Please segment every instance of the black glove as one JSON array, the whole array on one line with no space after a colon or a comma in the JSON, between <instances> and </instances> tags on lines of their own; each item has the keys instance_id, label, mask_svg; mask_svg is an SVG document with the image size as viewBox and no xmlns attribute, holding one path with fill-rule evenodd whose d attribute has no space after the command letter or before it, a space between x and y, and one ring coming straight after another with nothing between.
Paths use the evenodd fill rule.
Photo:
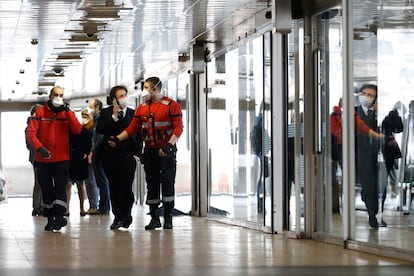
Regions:
<instances>
[{"instance_id":1,"label":"black glove","mask_svg":"<svg viewBox=\"0 0 414 276\"><path fill-rule=\"evenodd\" d=\"M45 147L40 147L37 151L41 154L43 158L47 159L50 158L50 154L47 148Z\"/></svg>"},{"instance_id":2,"label":"black glove","mask_svg":"<svg viewBox=\"0 0 414 276\"><path fill-rule=\"evenodd\" d=\"M109 141L113 142L115 145L116 146L118 146L119 142L120 142L118 137L116 136L110 136L108 140Z\"/></svg>"},{"instance_id":3,"label":"black glove","mask_svg":"<svg viewBox=\"0 0 414 276\"><path fill-rule=\"evenodd\" d=\"M170 143L167 144L167 145L162 148L162 151L168 156L174 155L176 151L176 147Z\"/></svg>"}]
</instances>

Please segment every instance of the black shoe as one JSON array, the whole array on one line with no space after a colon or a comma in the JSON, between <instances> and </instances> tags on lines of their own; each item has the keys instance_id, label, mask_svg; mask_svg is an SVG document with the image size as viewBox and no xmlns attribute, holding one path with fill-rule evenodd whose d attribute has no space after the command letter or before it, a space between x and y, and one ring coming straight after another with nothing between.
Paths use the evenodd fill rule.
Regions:
<instances>
[{"instance_id":1,"label":"black shoe","mask_svg":"<svg viewBox=\"0 0 414 276\"><path fill-rule=\"evenodd\" d=\"M145 230L152 230L158 228L162 227L161 226L161 223L159 218L158 216L156 217L152 217L150 222L149 224L145 226Z\"/></svg>"},{"instance_id":2,"label":"black shoe","mask_svg":"<svg viewBox=\"0 0 414 276\"><path fill-rule=\"evenodd\" d=\"M382 219L381 220L381 224L380 222L379 227L387 227L387 223Z\"/></svg>"},{"instance_id":3,"label":"black shoe","mask_svg":"<svg viewBox=\"0 0 414 276\"><path fill-rule=\"evenodd\" d=\"M125 228L127 228L131 225L132 221L132 217L133 216L129 215L123 220L123 225L121 225Z\"/></svg>"},{"instance_id":4,"label":"black shoe","mask_svg":"<svg viewBox=\"0 0 414 276\"><path fill-rule=\"evenodd\" d=\"M63 227L67 225L67 219L62 216L58 217L56 217L55 220L53 229L55 230L59 230Z\"/></svg>"},{"instance_id":5,"label":"black shoe","mask_svg":"<svg viewBox=\"0 0 414 276\"><path fill-rule=\"evenodd\" d=\"M54 227L54 218L52 217L47 219L49 220L48 221L45 227L44 228L45 231L53 231Z\"/></svg>"},{"instance_id":6,"label":"black shoe","mask_svg":"<svg viewBox=\"0 0 414 276\"><path fill-rule=\"evenodd\" d=\"M164 217L164 224L163 228L166 229L173 229L172 220L172 216L166 216L168 217Z\"/></svg>"},{"instance_id":7,"label":"black shoe","mask_svg":"<svg viewBox=\"0 0 414 276\"><path fill-rule=\"evenodd\" d=\"M80 212L80 216L82 217L86 216L86 212Z\"/></svg>"},{"instance_id":8,"label":"black shoe","mask_svg":"<svg viewBox=\"0 0 414 276\"><path fill-rule=\"evenodd\" d=\"M115 219L111 226L110 227L111 230L116 230L120 228L121 227L123 227L123 221L120 221Z\"/></svg>"},{"instance_id":9,"label":"black shoe","mask_svg":"<svg viewBox=\"0 0 414 276\"><path fill-rule=\"evenodd\" d=\"M42 216L43 214L42 210L40 209L36 209L35 207L32 211L32 216Z\"/></svg>"},{"instance_id":10,"label":"black shoe","mask_svg":"<svg viewBox=\"0 0 414 276\"><path fill-rule=\"evenodd\" d=\"M369 226L374 229L378 229L378 226L379 228L378 222L375 216L369 216Z\"/></svg>"}]
</instances>

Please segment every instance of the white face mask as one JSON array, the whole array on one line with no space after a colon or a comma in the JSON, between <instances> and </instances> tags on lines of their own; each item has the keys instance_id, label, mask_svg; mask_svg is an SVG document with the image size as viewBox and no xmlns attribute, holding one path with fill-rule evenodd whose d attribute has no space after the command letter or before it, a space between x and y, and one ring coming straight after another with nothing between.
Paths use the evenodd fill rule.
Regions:
<instances>
[{"instance_id":1,"label":"white face mask","mask_svg":"<svg viewBox=\"0 0 414 276\"><path fill-rule=\"evenodd\" d=\"M86 118L82 118L82 124L84 125L88 124L90 120Z\"/></svg>"},{"instance_id":2,"label":"white face mask","mask_svg":"<svg viewBox=\"0 0 414 276\"><path fill-rule=\"evenodd\" d=\"M121 98L123 99L119 99L118 102L120 108L123 109L127 106L127 102L126 98Z\"/></svg>"},{"instance_id":3,"label":"white face mask","mask_svg":"<svg viewBox=\"0 0 414 276\"><path fill-rule=\"evenodd\" d=\"M362 105L367 108L371 108L372 107L374 103L374 99L373 98L362 95L359 95L359 100L361 104Z\"/></svg>"},{"instance_id":4,"label":"white face mask","mask_svg":"<svg viewBox=\"0 0 414 276\"><path fill-rule=\"evenodd\" d=\"M63 98L61 97L55 97L52 101L52 105L57 108L63 105L64 101L63 103Z\"/></svg>"}]
</instances>

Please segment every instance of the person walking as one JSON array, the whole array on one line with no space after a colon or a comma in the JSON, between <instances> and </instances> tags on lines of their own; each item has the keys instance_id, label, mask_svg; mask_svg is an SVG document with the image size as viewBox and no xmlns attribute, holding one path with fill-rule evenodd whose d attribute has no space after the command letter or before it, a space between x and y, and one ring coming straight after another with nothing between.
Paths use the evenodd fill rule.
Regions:
<instances>
[{"instance_id":1,"label":"person walking","mask_svg":"<svg viewBox=\"0 0 414 276\"><path fill-rule=\"evenodd\" d=\"M67 207L66 200L66 192L65 188L69 178L69 133L78 134L82 131L82 126L74 113L63 100L64 92L63 87L56 86L51 89L48 100L45 105L37 109L29 123L26 135L29 143L35 152L34 159L36 168L37 178L41 187L42 194L44 205L43 214L47 219L47 223L44 229L48 231L58 230L67 225L67 220L63 217Z\"/></svg>"},{"instance_id":2,"label":"person walking","mask_svg":"<svg viewBox=\"0 0 414 276\"><path fill-rule=\"evenodd\" d=\"M127 88L123 86L115 86L110 91L109 97L113 105L101 110L96 129L98 133L103 134L103 139L98 154L102 160L104 171L109 183L110 197L114 219L110 229L115 230L121 228L128 228L132 222L131 212L134 201L134 195L132 190L132 186L135 175L136 161L134 157L137 149L137 142L136 138L132 136L117 145L117 147L110 147L108 141L110 138L119 134L128 126L132 119L134 114L134 110L127 107Z\"/></svg>"},{"instance_id":3,"label":"person walking","mask_svg":"<svg viewBox=\"0 0 414 276\"><path fill-rule=\"evenodd\" d=\"M174 188L176 172L176 154L177 150L176 143L183 131L182 113L180 105L172 99L161 94L162 83L158 77L150 77L144 81L144 90L150 94L150 98L138 106L135 111L133 120L125 130L117 136L111 137L109 143L113 148L120 144L125 140L137 133L141 133L141 137L145 144L144 152L141 158L146 176L147 188L148 192L146 202L150 209L151 220L149 224L145 226L145 230L151 230L162 227L159 216L160 192L160 188L162 185L162 199L164 210L164 229L172 229L172 211L174 207L175 192Z\"/></svg>"},{"instance_id":4,"label":"person walking","mask_svg":"<svg viewBox=\"0 0 414 276\"><path fill-rule=\"evenodd\" d=\"M376 217L379 209L378 170L378 155L380 148L380 141L384 138L384 134L378 135L376 140L370 135L364 135L359 132L356 132L355 146L356 150L356 177L361 186L361 196L362 200L365 204L368 214L368 223L371 228L376 229L380 226L386 226L386 224L383 220L380 225ZM367 126L374 131L378 129L377 114L377 86L372 84L364 84L359 91L359 99L360 105L355 108L355 112L366 125Z\"/></svg>"}]
</instances>

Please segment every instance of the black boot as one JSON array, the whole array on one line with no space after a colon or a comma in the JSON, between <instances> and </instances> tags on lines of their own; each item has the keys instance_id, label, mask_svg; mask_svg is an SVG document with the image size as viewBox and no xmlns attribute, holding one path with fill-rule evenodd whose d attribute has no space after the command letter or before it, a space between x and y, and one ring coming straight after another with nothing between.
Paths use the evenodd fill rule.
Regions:
<instances>
[{"instance_id":1,"label":"black boot","mask_svg":"<svg viewBox=\"0 0 414 276\"><path fill-rule=\"evenodd\" d=\"M150 210L151 220L149 224L145 226L145 230L151 230L162 227L161 226L161 223L159 217L158 206L150 206Z\"/></svg>"},{"instance_id":2,"label":"black boot","mask_svg":"<svg viewBox=\"0 0 414 276\"><path fill-rule=\"evenodd\" d=\"M48 219L47 217L48 221L45 227L44 228L45 231L53 231L54 227L54 217L48 217Z\"/></svg>"},{"instance_id":3,"label":"black boot","mask_svg":"<svg viewBox=\"0 0 414 276\"><path fill-rule=\"evenodd\" d=\"M172 220L172 215L165 215L164 218L164 224L163 228L166 229L173 229Z\"/></svg>"},{"instance_id":4,"label":"black boot","mask_svg":"<svg viewBox=\"0 0 414 276\"><path fill-rule=\"evenodd\" d=\"M166 229L173 229L172 220L172 212L174 204L174 202L164 202L164 204L163 204L165 209L164 218L164 224L163 228Z\"/></svg>"},{"instance_id":5,"label":"black boot","mask_svg":"<svg viewBox=\"0 0 414 276\"><path fill-rule=\"evenodd\" d=\"M67 219L65 218L61 215L55 218L55 220L53 228L55 230L59 230L63 227L67 225Z\"/></svg>"}]
</instances>

